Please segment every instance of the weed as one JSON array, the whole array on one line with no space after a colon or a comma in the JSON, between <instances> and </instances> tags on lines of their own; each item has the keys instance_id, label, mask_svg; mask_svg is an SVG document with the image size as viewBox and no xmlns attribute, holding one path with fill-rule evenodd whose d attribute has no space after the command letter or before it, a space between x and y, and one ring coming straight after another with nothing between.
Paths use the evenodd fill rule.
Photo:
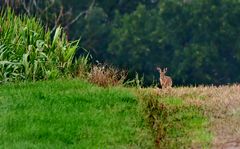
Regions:
<instances>
[{"instance_id":1,"label":"weed","mask_svg":"<svg viewBox=\"0 0 240 149\"><path fill-rule=\"evenodd\" d=\"M143 87L144 81L144 76L140 77L141 76L137 73L136 72L135 77L133 80L129 80L124 83L124 86L128 87L131 86L129 87L134 87L139 88L139 89Z\"/></svg>"},{"instance_id":2,"label":"weed","mask_svg":"<svg viewBox=\"0 0 240 149\"><path fill-rule=\"evenodd\" d=\"M87 79L89 74L89 72L91 68L91 64L89 64L90 58L90 54L85 55L87 56L83 56L77 59L76 60L75 64L73 66L73 71L72 69L73 74L71 74L75 77L83 79Z\"/></svg>"},{"instance_id":3,"label":"weed","mask_svg":"<svg viewBox=\"0 0 240 149\"><path fill-rule=\"evenodd\" d=\"M112 86L116 86L122 84L123 84L123 82L126 78L127 74L126 71L122 71L115 68L114 67L100 64L101 65L97 65L93 66L90 72L89 77L89 81L100 86L107 87Z\"/></svg>"}]
</instances>

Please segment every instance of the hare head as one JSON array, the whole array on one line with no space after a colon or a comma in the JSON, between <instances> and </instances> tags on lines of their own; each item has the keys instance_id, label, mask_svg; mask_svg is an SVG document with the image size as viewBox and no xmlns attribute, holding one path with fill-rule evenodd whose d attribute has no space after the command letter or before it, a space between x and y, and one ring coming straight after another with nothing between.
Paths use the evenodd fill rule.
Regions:
<instances>
[{"instance_id":1,"label":"hare head","mask_svg":"<svg viewBox=\"0 0 240 149\"><path fill-rule=\"evenodd\" d=\"M163 76L161 77L165 76L166 72L167 72L167 68L164 68L163 70L159 67L155 68L159 71L160 75L160 77Z\"/></svg>"},{"instance_id":2,"label":"hare head","mask_svg":"<svg viewBox=\"0 0 240 149\"><path fill-rule=\"evenodd\" d=\"M163 70L159 67L155 68L159 71L160 75L160 83L163 89L164 88L168 88L172 86L172 81L171 77L165 75L167 71L167 68L164 68Z\"/></svg>"}]
</instances>

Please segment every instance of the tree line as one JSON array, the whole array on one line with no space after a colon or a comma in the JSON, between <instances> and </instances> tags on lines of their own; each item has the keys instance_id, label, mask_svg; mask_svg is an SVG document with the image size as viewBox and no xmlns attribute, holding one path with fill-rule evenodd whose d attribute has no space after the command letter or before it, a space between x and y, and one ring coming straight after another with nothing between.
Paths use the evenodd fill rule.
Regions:
<instances>
[{"instance_id":1,"label":"tree line","mask_svg":"<svg viewBox=\"0 0 240 149\"><path fill-rule=\"evenodd\" d=\"M240 2L236 0L138 0L133 1L123 0L110 1L106 0L70 0L66 1L62 0L48 0L44 1L30 0L0 0L1 7L8 6L13 7L16 13L25 13L36 16L41 19L43 23L52 28L62 25L67 32L69 39L76 39L81 38L81 47L89 50L95 60L108 63L120 68L128 70L130 79L134 77L136 72L144 76L146 84L150 84L159 77L155 67L168 67L168 75L172 76L175 85L192 84L224 84L238 82L240 81L240 35L239 37L240 29Z\"/></svg>"}]
</instances>

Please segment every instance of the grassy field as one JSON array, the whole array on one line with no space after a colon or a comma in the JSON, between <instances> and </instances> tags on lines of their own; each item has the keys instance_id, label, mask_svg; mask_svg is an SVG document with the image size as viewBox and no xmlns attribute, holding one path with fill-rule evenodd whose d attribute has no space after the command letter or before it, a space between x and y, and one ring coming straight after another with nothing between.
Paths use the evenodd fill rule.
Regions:
<instances>
[{"instance_id":1,"label":"grassy field","mask_svg":"<svg viewBox=\"0 0 240 149\"><path fill-rule=\"evenodd\" d=\"M173 146L173 148L177 148L181 147L188 148L210 148L217 149L222 148L226 149L231 148L240 148L240 85L236 84L231 85L218 86L181 87L173 88L169 90L150 89L146 89L146 95L142 97L146 103L155 103L149 105L164 105L159 109L155 111L166 111L167 116L164 118L163 125L168 124L164 131L162 131L165 136L161 139L160 145L170 147L168 146ZM158 117L154 120L162 120L162 117ZM149 100L151 99L157 99L159 100ZM174 107L175 111L170 107ZM154 96L152 98L148 95ZM176 130L175 132L170 130Z\"/></svg>"},{"instance_id":2,"label":"grassy field","mask_svg":"<svg viewBox=\"0 0 240 149\"><path fill-rule=\"evenodd\" d=\"M150 125L154 133L155 138L155 142L158 148L172 148L176 149L181 148L209 148L211 144L212 137L212 133L208 130L209 121L208 117L204 113L204 109L200 106L198 106L186 101L184 97L178 96L173 92L178 90L178 88L175 88L165 92L165 91L158 89L150 89L146 89L140 90L140 102L141 106L144 111L146 120ZM190 95L185 94L190 97Z\"/></svg>"},{"instance_id":3,"label":"grassy field","mask_svg":"<svg viewBox=\"0 0 240 149\"><path fill-rule=\"evenodd\" d=\"M102 88L80 80L59 80L57 81L46 81L34 83L26 83L8 84L0 86L0 147L3 148L145 148L211 148L232 147L239 142L236 138L240 138L240 122L239 111L240 104L239 95L240 87L236 85L231 86L209 87L181 87L164 90L153 88L140 89L117 87Z\"/></svg>"},{"instance_id":4,"label":"grassy field","mask_svg":"<svg viewBox=\"0 0 240 149\"><path fill-rule=\"evenodd\" d=\"M138 109L136 97L130 92L122 88L108 88L104 89L90 84L84 81L75 80L67 81L52 81L32 83L25 83L6 85L0 86L0 146L6 148L63 148L67 147L74 148L152 148L153 142L153 138L149 129L145 125L141 115Z\"/></svg>"}]
</instances>

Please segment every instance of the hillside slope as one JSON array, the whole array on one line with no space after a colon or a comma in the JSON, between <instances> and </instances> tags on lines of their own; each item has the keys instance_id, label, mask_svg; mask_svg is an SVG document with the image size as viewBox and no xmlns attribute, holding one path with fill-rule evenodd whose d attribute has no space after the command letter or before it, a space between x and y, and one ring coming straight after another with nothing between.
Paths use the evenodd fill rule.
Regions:
<instances>
[{"instance_id":1,"label":"hillside slope","mask_svg":"<svg viewBox=\"0 0 240 149\"><path fill-rule=\"evenodd\" d=\"M145 148L227 148L240 147L240 132L239 101L240 85L213 87L180 87L167 90L152 88L138 89L117 87L101 88L80 80L59 80L57 81L46 81L34 83L23 83L3 85L0 88L0 147L7 148Z\"/></svg>"},{"instance_id":2,"label":"hillside slope","mask_svg":"<svg viewBox=\"0 0 240 149\"><path fill-rule=\"evenodd\" d=\"M167 113L167 117L160 117L154 120L161 120L164 118L163 126L167 125L164 136L161 141L161 144L167 142L167 144L162 144L167 146L175 144L174 148L178 148L184 146L184 148L212 148L216 149L223 148L225 149L240 148L240 85L236 84L231 85L217 86L180 87L174 88L168 90L154 89L149 89L151 88L145 90L147 96L143 97L144 101L149 104L150 103L156 106L154 108L159 111L159 109L166 113ZM161 108L155 108L159 104L163 106ZM152 97L153 97L159 100L154 101ZM192 108L192 112L187 110ZM183 134L180 132L184 132ZM169 141L171 142L169 145ZM185 143L181 145L181 143Z\"/></svg>"},{"instance_id":3,"label":"hillside slope","mask_svg":"<svg viewBox=\"0 0 240 149\"><path fill-rule=\"evenodd\" d=\"M60 80L58 81L52 81L32 83L25 83L6 85L0 86L0 146L8 148L65 148L63 147L77 148L152 148L153 140L151 133L144 123L141 114L139 114L136 98L132 93L122 88L99 88L84 81L76 80Z\"/></svg>"}]
</instances>

